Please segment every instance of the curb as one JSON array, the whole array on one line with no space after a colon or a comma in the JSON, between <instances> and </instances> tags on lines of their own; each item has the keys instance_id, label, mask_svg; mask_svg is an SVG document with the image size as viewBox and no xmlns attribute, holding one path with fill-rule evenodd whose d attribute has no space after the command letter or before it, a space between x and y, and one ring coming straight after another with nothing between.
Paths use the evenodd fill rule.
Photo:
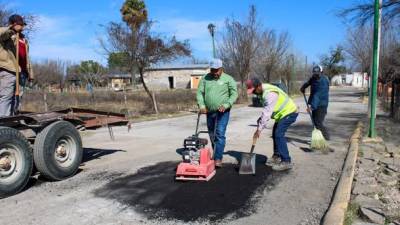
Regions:
<instances>
[{"instance_id":1,"label":"curb","mask_svg":"<svg viewBox=\"0 0 400 225\"><path fill-rule=\"evenodd\" d=\"M338 182L333 195L331 203L325 215L321 224L324 225L342 225L344 221L345 215L348 205L349 200L350 200L352 184L354 176L354 172L358 153L359 147L359 143L362 132L363 124L360 120L357 124L356 128L351 137L347 155L344 164L341 175Z\"/></svg>"}]
</instances>

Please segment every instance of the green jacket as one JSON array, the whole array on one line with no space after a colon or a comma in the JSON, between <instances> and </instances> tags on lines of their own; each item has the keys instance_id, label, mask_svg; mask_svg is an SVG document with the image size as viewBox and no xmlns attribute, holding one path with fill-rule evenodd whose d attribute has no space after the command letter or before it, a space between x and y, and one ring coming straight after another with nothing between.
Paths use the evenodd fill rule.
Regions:
<instances>
[{"instance_id":1,"label":"green jacket","mask_svg":"<svg viewBox=\"0 0 400 225\"><path fill-rule=\"evenodd\" d=\"M16 33L12 30L10 26L8 27L0 27L0 68L2 68L12 72L16 72L17 70L21 71L16 58L16 45L17 47L16 38L17 38ZM33 74L31 64L29 58L29 48L28 43L25 39L26 43L27 53L27 60L28 64L27 67L30 79L31 78L33 78Z\"/></svg>"},{"instance_id":2,"label":"green jacket","mask_svg":"<svg viewBox=\"0 0 400 225\"><path fill-rule=\"evenodd\" d=\"M231 108L237 99L238 96L237 85L234 79L230 75L223 73L219 79L215 79L215 78L212 74L208 74L202 77L199 84L197 92L197 102L200 109L206 108L208 111L213 112L217 111L220 106L224 106L226 110L227 109Z\"/></svg>"}]
</instances>

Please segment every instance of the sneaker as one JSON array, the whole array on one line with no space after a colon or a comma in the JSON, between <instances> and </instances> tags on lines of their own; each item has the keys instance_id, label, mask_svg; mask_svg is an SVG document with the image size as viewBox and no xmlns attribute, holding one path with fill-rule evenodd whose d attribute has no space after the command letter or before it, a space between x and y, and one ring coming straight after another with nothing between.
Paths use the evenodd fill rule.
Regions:
<instances>
[{"instance_id":1,"label":"sneaker","mask_svg":"<svg viewBox=\"0 0 400 225\"><path fill-rule=\"evenodd\" d=\"M220 168L222 167L222 160L215 160L215 167Z\"/></svg>"},{"instance_id":2,"label":"sneaker","mask_svg":"<svg viewBox=\"0 0 400 225\"><path fill-rule=\"evenodd\" d=\"M291 162L281 162L278 164L276 164L272 166L272 169L275 171L282 171L292 169L293 165Z\"/></svg>"},{"instance_id":3,"label":"sneaker","mask_svg":"<svg viewBox=\"0 0 400 225\"><path fill-rule=\"evenodd\" d=\"M280 163L281 162L281 158L279 156L273 155L272 157L267 160L266 165L268 166L272 166Z\"/></svg>"}]
</instances>

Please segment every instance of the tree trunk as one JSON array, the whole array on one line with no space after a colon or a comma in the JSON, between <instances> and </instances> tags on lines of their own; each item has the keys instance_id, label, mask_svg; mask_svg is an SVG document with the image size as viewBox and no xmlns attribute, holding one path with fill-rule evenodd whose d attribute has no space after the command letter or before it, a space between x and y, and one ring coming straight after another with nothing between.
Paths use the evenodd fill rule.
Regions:
<instances>
[{"instance_id":1,"label":"tree trunk","mask_svg":"<svg viewBox=\"0 0 400 225\"><path fill-rule=\"evenodd\" d=\"M155 94L154 96L153 94L148 88L144 80L144 71L143 69L139 69L139 73L140 77L143 87L148 95L152 102L153 108L156 114L160 113L158 111L157 103L155 98Z\"/></svg>"}]
</instances>

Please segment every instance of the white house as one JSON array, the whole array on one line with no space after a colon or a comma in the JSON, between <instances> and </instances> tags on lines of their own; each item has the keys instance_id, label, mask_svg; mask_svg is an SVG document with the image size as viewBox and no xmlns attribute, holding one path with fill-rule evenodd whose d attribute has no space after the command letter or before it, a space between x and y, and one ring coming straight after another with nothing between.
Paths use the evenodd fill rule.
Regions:
<instances>
[{"instance_id":1,"label":"white house","mask_svg":"<svg viewBox=\"0 0 400 225\"><path fill-rule=\"evenodd\" d=\"M354 72L350 74L343 74L332 77L331 81L331 85L338 86L344 86L363 87L367 87L368 85L368 77L367 73L355 72Z\"/></svg>"}]
</instances>

